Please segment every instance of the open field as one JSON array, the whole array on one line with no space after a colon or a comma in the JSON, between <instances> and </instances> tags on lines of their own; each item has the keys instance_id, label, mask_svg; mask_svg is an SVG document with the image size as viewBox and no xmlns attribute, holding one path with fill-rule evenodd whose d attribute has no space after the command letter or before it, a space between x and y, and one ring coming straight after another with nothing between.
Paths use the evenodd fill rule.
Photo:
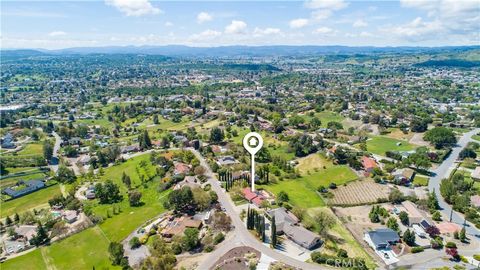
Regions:
<instances>
[{"instance_id":1,"label":"open field","mask_svg":"<svg viewBox=\"0 0 480 270\"><path fill-rule=\"evenodd\" d=\"M479 141L480 141L480 135L476 135L472 136L473 139Z\"/></svg>"},{"instance_id":2,"label":"open field","mask_svg":"<svg viewBox=\"0 0 480 270\"><path fill-rule=\"evenodd\" d=\"M156 178L148 182L143 186L141 183L140 176L136 173L137 168L141 175L154 175L155 171L154 167L150 161L150 154L145 154L130 159L123 163L109 168L105 170L105 174L101 178L103 181L109 179L120 186L121 193L123 196L123 201L116 204L115 205L121 211L115 215L113 212L114 205L109 204L100 204L96 201L89 203L94 213L105 218L104 222L99 225L110 241L118 241L122 240L126 237L134 230L146 221L160 214L165 211L163 203L170 191L157 192L157 188L160 180ZM122 174L124 171L129 175L132 181L132 186L137 186L137 190L141 192L143 205L136 207L130 207L128 200L127 189L121 180ZM139 163L146 161L146 166L142 168Z\"/></svg>"},{"instance_id":3,"label":"open field","mask_svg":"<svg viewBox=\"0 0 480 270\"><path fill-rule=\"evenodd\" d=\"M40 249L36 249L36 250L30 252L24 255L8 260L1 264L1 269L4 270L31 269L40 270L47 270L47 267L43 259L43 257ZM31 268L34 264L35 268Z\"/></svg>"},{"instance_id":4,"label":"open field","mask_svg":"<svg viewBox=\"0 0 480 270\"><path fill-rule=\"evenodd\" d=\"M63 240L54 243L49 246L40 248L22 256L11 259L2 264L2 269L8 270L25 269L70 269L74 270L89 269L116 269L120 269L120 267L112 266L109 259L108 248L109 242L102 233L98 227L93 227L71 236Z\"/></svg>"},{"instance_id":5,"label":"open field","mask_svg":"<svg viewBox=\"0 0 480 270\"><path fill-rule=\"evenodd\" d=\"M24 148L18 152L17 151L17 155L22 156L43 155L43 145L39 143L27 143Z\"/></svg>"},{"instance_id":6,"label":"open field","mask_svg":"<svg viewBox=\"0 0 480 270\"><path fill-rule=\"evenodd\" d=\"M48 201L55 196L61 194L61 192L58 184L57 184L32 193L12 200L6 202L2 202L0 218L12 215L16 213L21 213L25 211L35 209L42 208L47 205Z\"/></svg>"},{"instance_id":7,"label":"open field","mask_svg":"<svg viewBox=\"0 0 480 270\"><path fill-rule=\"evenodd\" d=\"M426 186L428 185L429 177L427 176L420 175L417 173L414 178L413 183L414 185L419 186Z\"/></svg>"},{"instance_id":8,"label":"open field","mask_svg":"<svg viewBox=\"0 0 480 270\"><path fill-rule=\"evenodd\" d=\"M330 183L334 183L338 186L357 179L358 177L348 166L344 165L335 165L337 166L328 167L325 169L321 169L308 175L304 175L299 179L306 181L315 191L319 186L323 186L327 187Z\"/></svg>"},{"instance_id":9,"label":"open field","mask_svg":"<svg viewBox=\"0 0 480 270\"><path fill-rule=\"evenodd\" d=\"M365 250L355 239L351 233L345 227L337 216L333 213L331 209L322 207L320 208L309 209L307 212L309 218L317 213L322 211L327 213L331 216L335 218L336 222L332 229L329 231L323 251L328 254L335 255L338 249L343 249L347 251L349 257L359 257L365 259L366 262L370 269L374 269L376 265L373 259ZM328 249L333 247L333 250Z\"/></svg>"},{"instance_id":10,"label":"open field","mask_svg":"<svg viewBox=\"0 0 480 270\"><path fill-rule=\"evenodd\" d=\"M296 179L298 180L288 180L280 181L276 184L264 185L258 187L262 187L267 190L270 191L276 195L281 191L283 191L287 193L289 197L289 201L293 206L297 206L303 208L310 208L315 207L324 206L325 204L321 197L317 194L315 190L307 186L306 182Z\"/></svg>"},{"instance_id":11,"label":"open field","mask_svg":"<svg viewBox=\"0 0 480 270\"><path fill-rule=\"evenodd\" d=\"M362 180L349 183L345 186L341 186L331 192L335 195L329 202L333 205L355 205L373 203L377 202L377 198L388 198L389 191L390 191L388 187L384 185L374 183L372 180Z\"/></svg>"},{"instance_id":12,"label":"open field","mask_svg":"<svg viewBox=\"0 0 480 270\"><path fill-rule=\"evenodd\" d=\"M327 127L327 124L330 122L341 122L346 118L344 117L338 113L333 112L329 111L323 111L321 112L315 113L315 116L319 118L321 122L321 126L323 127Z\"/></svg>"},{"instance_id":13,"label":"open field","mask_svg":"<svg viewBox=\"0 0 480 270\"><path fill-rule=\"evenodd\" d=\"M411 139L415 134L416 133L411 132L407 132L409 133L405 134L398 128L392 128L388 130L391 132L385 135L386 136L394 139L406 141L410 141Z\"/></svg>"},{"instance_id":14,"label":"open field","mask_svg":"<svg viewBox=\"0 0 480 270\"><path fill-rule=\"evenodd\" d=\"M375 136L367 140L366 145L367 143L367 151L380 155L385 155L386 150L387 151L409 151L415 149L415 146L406 141L399 140L383 136ZM397 143L402 143L398 146Z\"/></svg>"},{"instance_id":15,"label":"open field","mask_svg":"<svg viewBox=\"0 0 480 270\"><path fill-rule=\"evenodd\" d=\"M295 168L299 170L300 174L304 175L308 172L314 172L315 169L319 169L328 168L333 166L332 162L328 160L320 154L319 153L309 154L308 156L297 159L298 163L297 167Z\"/></svg>"}]
</instances>

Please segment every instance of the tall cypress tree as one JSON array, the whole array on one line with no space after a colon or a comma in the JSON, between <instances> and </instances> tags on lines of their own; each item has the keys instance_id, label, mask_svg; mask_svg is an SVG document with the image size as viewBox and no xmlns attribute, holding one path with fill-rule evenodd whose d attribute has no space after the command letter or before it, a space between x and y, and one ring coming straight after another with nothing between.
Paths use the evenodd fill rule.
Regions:
<instances>
[{"instance_id":1,"label":"tall cypress tree","mask_svg":"<svg viewBox=\"0 0 480 270\"><path fill-rule=\"evenodd\" d=\"M271 228L271 247L275 248L277 244L276 226L275 222L275 218L273 215L272 219Z\"/></svg>"}]
</instances>

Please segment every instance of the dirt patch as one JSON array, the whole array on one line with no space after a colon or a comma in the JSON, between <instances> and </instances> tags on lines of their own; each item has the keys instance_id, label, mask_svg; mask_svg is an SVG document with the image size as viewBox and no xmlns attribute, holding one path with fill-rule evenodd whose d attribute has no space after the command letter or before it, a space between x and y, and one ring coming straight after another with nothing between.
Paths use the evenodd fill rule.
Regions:
<instances>
[{"instance_id":1,"label":"dirt patch","mask_svg":"<svg viewBox=\"0 0 480 270\"><path fill-rule=\"evenodd\" d=\"M342 186L340 186L336 189L332 191L334 197L327 202L331 204L343 206L354 205L368 204L377 202L378 199L387 199L390 192L390 188L388 186L375 183L373 180L367 179L368 180L363 180L352 182Z\"/></svg>"},{"instance_id":2,"label":"dirt patch","mask_svg":"<svg viewBox=\"0 0 480 270\"><path fill-rule=\"evenodd\" d=\"M429 142L425 141L423 138L424 133L414 133L414 134L409 141L409 143L420 146L426 146L428 147L430 145Z\"/></svg>"},{"instance_id":3,"label":"dirt patch","mask_svg":"<svg viewBox=\"0 0 480 270\"><path fill-rule=\"evenodd\" d=\"M389 137L394 139L401 140L409 141L415 134L410 132L406 134L405 134L399 129L394 129L393 131L386 135Z\"/></svg>"},{"instance_id":4,"label":"dirt patch","mask_svg":"<svg viewBox=\"0 0 480 270\"><path fill-rule=\"evenodd\" d=\"M297 159L298 163L297 167L295 168L299 170L300 174L304 175L308 173L310 171L311 173L315 171L315 169L321 169L331 167L333 164L325 158L319 154L318 153L314 153L305 157Z\"/></svg>"}]
</instances>

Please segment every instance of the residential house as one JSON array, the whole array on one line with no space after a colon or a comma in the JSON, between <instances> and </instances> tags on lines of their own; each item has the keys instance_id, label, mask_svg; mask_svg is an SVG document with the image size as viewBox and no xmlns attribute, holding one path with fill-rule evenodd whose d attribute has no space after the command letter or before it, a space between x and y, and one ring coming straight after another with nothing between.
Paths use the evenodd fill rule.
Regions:
<instances>
[{"instance_id":1,"label":"residential house","mask_svg":"<svg viewBox=\"0 0 480 270\"><path fill-rule=\"evenodd\" d=\"M242 190L243 195L246 200L254 204L258 207L260 207L261 203L266 199L261 193L257 191L253 192L252 193L251 189L248 187Z\"/></svg>"},{"instance_id":2,"label":"residential house","mask_svg":"<svg viewBox=\"0 0 480 270\"><path fill-rule=\"evenodd\" d=\"M78 220L78 215L77 211L73 210L66 210L64 213L63 218L67 223L71 224Z\"/></svg>"},{"instance_id":3,"label":"residential house","mask_svg":"<svg viewBox=\"0 0 480 270\"><path fill-rule=\"evenodd\" d=\"M395 183L400 184L406 184L412 182L416 173L415 171L409 168L401 168L403 169L399 169L393 172L392 175L394 177Z\"/></svg>"},{"instance_id":4,"label":"residential house","mask_svg":"<svg viewBox=\"0 0 480 270\"><path fill-rule=\"evenodd\" d=\"M166 238L171 238L176 235L183 235L185 229L190 228L195 228L200 229L202 226L202 221L200 220L194 220L194 219L190 217L182 216L183 217L176 218L171 221L168 222L161 232L161 235Z\"/></svg>"},{"instance_id":5,"label":"residential house","mask_svg":"<svg viewBox=\"0 0 480 270\"><path fill-rule=\"evenodd\" d=\"M174 165L174 175L183 174L187 174L189 173L191 169L191 165L186 164L181 162L176 162Z\"/></svg>"},{"instance_id":6,"label":"residential house","mask_svg":"<svg viewBox=\"0 0 480 270\"><path fill-rule=\"evenodd\" d=\"M183 188L185 186L187 186L191 188L192 189L196 188L200 188L201 186L200 182L197 180L195 176L185 176L184 180L181 181L175 185L173 189L175 190Z\"/></svg>"},{"instance_id":7,"label":"residential house","mask_svg":"<svg viewBox=\"0 0 480 270\"><path fill-rule=\"evenodd\" d=\"M297 225L299 221L297 217L283 207L278 208L272 209L266 212L267 215L271 218L275 217L276 225L276 230L277 234L282 234L284 231L284 225L288 224Z\"/></svg>"},{"instance_id":8,"label":"residential house","mask_svg":"<svg viewBox=\"0 0 480 270\"><path fill-rule=\"evenodd\" d=\"M39 180L31 180L26 182L26 181L21 180L13 187L8 187L2 190L2 193L14 198L20 197L28 194L43 188L45 187L45 183L43 181Z\"/></svg>"},{"instance_id":9,"label":"residential house","mask_svg":"<svg viewBox=\"0 0 480 270\"><path fill-rule=\"evenodd\" d=\"M365 175L367 176L371 175L370 174L373 170L374 169L378 167L376 161L372 158L365 156L363 156L361 162L363 166L365 171Z\"/></svg>"},{"instance_id":10,"label":"residential house","mask_svg":"<svg viewBox=\"0 0 480 270\"><path fill-rule=\"evenodd\" d=\"M318 235L308 230L301 226L296 226L289 223L286 223L283 227L284 234L291 240L297 244L305 248L310 250L315 248L321 245L323 242Z\"/></svg>"},{"instance_id":11,"label":"residential house","mask_svg":"<svg viewBox=\"0 0 480 270\"><path fill-rule=\"evenodd\" d=\"M221 166L233 165L239 163L233 156L222 156L224 157L219 157L217 160L217 164Z\"/></svg>"},{"instance_id":12,"label":"residential house","mask_svg":"<svg viewBox=\"0 0 480 270\"><path fill-rule=\"evenodd\" d=\"M387 228L381 228L376 230L368 231L365 235L365 239L370 246L376 250L383 249L388 249L390 246L400 242L400 238L397 232L391 229Z\"/></svg>"},{"instance_id":13,"label":"residential house","mask_svg":"<svg viewBox=\"0 0 480 270\"><path fill-rule=\"evenodd\" d=\"M8 133L2 138L1 143L1 147L5 149L12 149L16 147L14 141L13 135L10 133Z\"/></svg>"}]
</instances>

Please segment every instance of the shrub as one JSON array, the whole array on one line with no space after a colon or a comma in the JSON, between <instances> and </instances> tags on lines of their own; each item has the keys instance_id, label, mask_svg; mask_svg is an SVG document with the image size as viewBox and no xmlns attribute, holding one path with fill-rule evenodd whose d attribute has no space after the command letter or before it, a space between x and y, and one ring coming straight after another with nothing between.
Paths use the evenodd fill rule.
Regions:
<instances>
[{"instance_id":1,"label":"shrub","mask_svg":"<svg viewBox=\"0 0 480 270\"><path fill-rule=\"evenodd\" d=\"M215 245L221 243L224 239L225 238L224 234L220 232L220 233L217 234L214 238L214 243Z\"/></svg>"},{"instance_id":2,"label":"shrub","mask_svg":"<svg viewBox=\"0 0 480 270\"><path fill-rule=\"evenodd\" d=\"M456 244L453 242L447 242L445 246L447 248L457 248Z\"/></svg>"},{"instance_id":3,"label":"shrub","mask_svg":"<svg viewBox=\"0 0 480 270\"><path fill-rule=\"evenodd\" d=\"M424 250L424 248L420 246L415 246L417 247L413 247L411 250L412 253L416 253L423 252Z\"/></svg>"},{"instance_id":4,"label":"shrub","mask_svg":"<svg viewBox=\"0 0 480 270\"><path fill-rule=\"evenodd\" d=\"M138 237L135 236L134 238L133 236L132 240L131 238L129 242L131 249L135 249L141 246L141 243Z\"/></svg>"},{"instance_id":5,"label":"shrub","mask_svg":"<svg viewBox=\"0 0 480 270\"><path fill-rule=\"evenodd\" d=\"M204 250L205 252L209 252L213 251L214 247L213 249L213 246L209 246L211 245L207 246L206 246Z\"/></svg>"}]
</instances>

